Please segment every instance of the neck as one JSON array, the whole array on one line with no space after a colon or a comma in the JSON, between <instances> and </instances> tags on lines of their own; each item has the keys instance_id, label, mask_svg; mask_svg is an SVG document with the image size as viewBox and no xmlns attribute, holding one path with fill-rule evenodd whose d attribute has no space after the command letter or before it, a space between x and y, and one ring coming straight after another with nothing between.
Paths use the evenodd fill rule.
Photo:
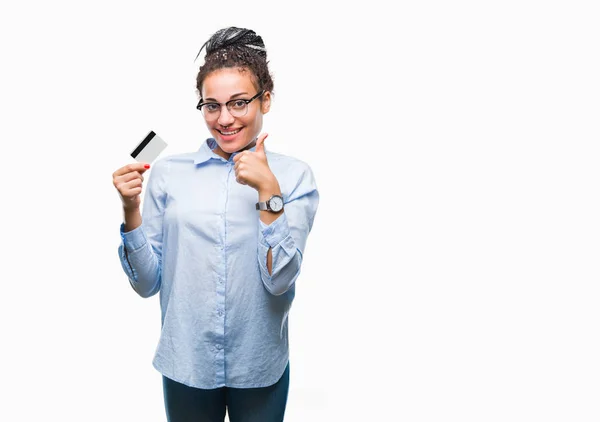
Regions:
<instances>
[{"instance_id":1,"label":"neck","mask_svg":"<svg viewBox=\"0 0 600 422\"><path fill-rule=\"evenodd\" d=\"M230 160L229 159L232 154L227 152L223 151L218 144L217 144L216 148L212 151L226 160ZM235 152L240 152L253 148L256 144L256 142L257 138L254 138L251 142L244 147L237 151Z\"/></svg>"}]
</instances>

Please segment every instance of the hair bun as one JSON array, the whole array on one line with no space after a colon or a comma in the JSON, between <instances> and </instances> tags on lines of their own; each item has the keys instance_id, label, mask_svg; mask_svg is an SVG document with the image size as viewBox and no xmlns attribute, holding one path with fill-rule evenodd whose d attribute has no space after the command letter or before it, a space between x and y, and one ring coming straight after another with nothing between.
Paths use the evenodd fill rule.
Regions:
<instances>
[{"instance_id":1,"label":"hair bun","mask_svg":"<svg viewBox=\"0 0 600 422\"><path fill-rule=\"evenodd\" d=\"M228 27L215 32L202 46L196 58L197 59L203 48L206 48L206 56L225 48L232 46L250 48L256 51L261 56L266 57L266 49L262 37L256 34L255 31L249 29L233 27Z\"/></svg>"}]
</instances>

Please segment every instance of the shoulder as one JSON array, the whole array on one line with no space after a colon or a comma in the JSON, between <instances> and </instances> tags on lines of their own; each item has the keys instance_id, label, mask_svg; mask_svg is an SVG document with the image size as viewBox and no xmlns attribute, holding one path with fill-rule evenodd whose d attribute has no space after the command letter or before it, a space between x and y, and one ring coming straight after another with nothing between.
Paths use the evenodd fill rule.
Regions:
<instances>
[{"instance_id":1,"label":"shoulder","mask_svg":"<svg viewBox=\"0 0 600 422\"><path fill-rule=\"evenodd\" d=\"M168 171L172 167L176 167L185 164L193 163L196 153L191 152L184 153L172 154L161 157L151 164L151 170L154 170L162 172Z\"/></svg>"},{"instance_id":2,"label":"shoulder","mask_svg":"<svg viewBox=\"0 0 600 422\"><path fill-rule=\"evenodd\" d=\"M168 165L193 162L197 152L188 152L184 153L180 153L167 155L157 160L154 164Z\"/></svg>"},{"instance_id":3,"label":"shoulder","mask_svg":"<svg viewBox=\"0 0 600 422\"><path fill-rule=\"evenodd\" d=\"M317 184L312 169L308 163L298 158L282 154L267 151L267 158L271 169L278 180L284 193L284 198L289 199L302 196L317 190Z\"/></svg>"},{"instance_id":4,"label":"shoulder","mask_svg":"<svg viewBox=\"0 0 600 422\"><path fill-rule=\"evenodd\" d=\"M194 159L194 153L179 153L164 156L159 158L150 165L149 173L149 177L155 184L162 185L167 184L172 178L181 173L181 170L186 166L193 165Z\"/></svg>"},{"instance_id":5,"label":"shoulder","mask_svg":"<svg viewBox=\"0 0 600 422\"><path fill-rule=\"evenodd\" d=\"M267 158L270 166L274 171L277 170L283 171L287 174L305 175L308 174L312 175L312 170L308 163L298 158L283 154L280 153L267 151Z\"/></svg>"}]
</instances>

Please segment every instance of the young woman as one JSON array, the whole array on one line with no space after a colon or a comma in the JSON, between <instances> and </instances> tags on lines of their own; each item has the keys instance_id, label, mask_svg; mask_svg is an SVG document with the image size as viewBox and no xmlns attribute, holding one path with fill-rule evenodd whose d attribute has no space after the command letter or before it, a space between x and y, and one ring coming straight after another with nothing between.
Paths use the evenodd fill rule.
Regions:
<instances>
[{"instance_id":1,"label":"young woman","mask_svg":"<svg viewBox=\"0 0 600 422\"><path fill-rule=\"evenodd\" d=\"M146 188L143 207L140 198L144 172L151 166L140 163L128 164L113 173L113 182L120 195L124 210L119 254L123 268L134 290L144 298L160 292L162 327L153 365L162 375L165 406L169 422L194 421L223 421L227 409L231 422L246 421L266 422L283 420L289 383L288 314L294 297L295 282L300 272L305 245L318 207L319 195L310 166L298 159L268 151L265 145L267 134L261 133L263 117L270 109L273 92L273 83L262 38L250 29L231 27L216 32L202 47L207 53L197 75L198 107L212 137L203 142L199 151L162 157L154 164Z\"/></svg>"}]
</instances>

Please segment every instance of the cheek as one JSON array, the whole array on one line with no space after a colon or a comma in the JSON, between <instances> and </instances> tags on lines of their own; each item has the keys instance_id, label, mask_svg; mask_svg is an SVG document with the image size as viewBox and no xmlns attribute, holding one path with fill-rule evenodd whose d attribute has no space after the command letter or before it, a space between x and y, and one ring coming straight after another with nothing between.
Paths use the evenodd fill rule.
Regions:
<instances>
[{"instance_id":1,"label":"cheek","mask_svg":"<svg viewBox=\"0 0 600 422\"><path fill-rule=\"evenodd\" d=\"M258 112L253 120L254 125L256 126L260 126L262 123L262 114L259 113Z\"/></svg>"},{"instance_id":2,"label":"cheek","mask_svg":"<svg viewBox=\"0 0 600 422\"><path fill-rule=\"evenodd\" d=\"M246 116L246 119L243 120L243 124L249 129L253 131L260 127L262 123L262 119L260 114L256 114L253 116Z\"/></svg>"}]
</instances>

